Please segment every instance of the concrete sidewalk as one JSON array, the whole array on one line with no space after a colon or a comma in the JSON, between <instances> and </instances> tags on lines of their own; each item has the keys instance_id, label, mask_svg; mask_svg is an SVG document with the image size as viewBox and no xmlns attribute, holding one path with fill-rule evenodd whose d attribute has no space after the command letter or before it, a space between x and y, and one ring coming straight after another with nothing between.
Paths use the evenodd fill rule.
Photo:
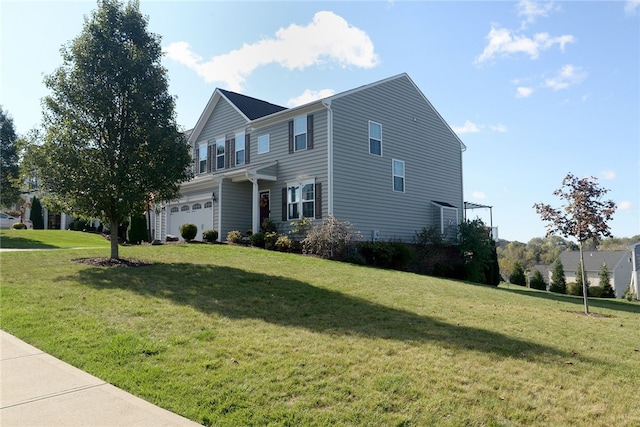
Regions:
<instances>
[{"instance_id":1,"label":"concrete sidewalk","mask_svg":"<svg viewBox=\"0 0 640 427\"><path fill-rule=\"evenodd\" d=\"M71 426L178 426L191 427L200 425L185 418L151 404L51 356L5 332L0 330L0 423L1 427L26 426L48 426L52 427Z\"/></svg>"}]
</instances>

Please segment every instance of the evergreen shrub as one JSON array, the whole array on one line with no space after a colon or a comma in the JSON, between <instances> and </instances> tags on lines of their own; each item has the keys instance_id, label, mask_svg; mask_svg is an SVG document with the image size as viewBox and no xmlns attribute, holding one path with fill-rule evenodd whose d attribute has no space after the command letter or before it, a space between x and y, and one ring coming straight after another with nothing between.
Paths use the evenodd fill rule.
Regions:
<instances>
[{"instance_id":1,"label":"evergreen shrub","mask_svg":"<svg viewBox=\"0 0 640 427\"><path fill-rule=\"evenodd\" d=\"M209 229L204 231L203 232L203 240L211 243L216 242L219 236L219 234L217 230L213 229Z\"/></svg>"},{"instance_id":2,"label":"evergreen shrub","mask_svg":"<svg viewBox=\"0 0 640 427\"><path fill-rule=\"evenodd\" d=\"M192 240L196 237L197 233L198 230L196 225L191 223L185 223L180 226L179 230L183 239L188 242Z\"/></svg>"}]
</instances>

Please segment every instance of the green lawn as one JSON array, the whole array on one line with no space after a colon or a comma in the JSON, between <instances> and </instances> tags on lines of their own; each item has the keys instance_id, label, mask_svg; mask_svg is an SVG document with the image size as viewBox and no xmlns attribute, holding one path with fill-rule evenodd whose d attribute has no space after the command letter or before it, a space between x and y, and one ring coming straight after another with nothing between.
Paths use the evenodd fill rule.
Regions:
<instances>
[{"instance_id":1,"label":"green lawn","mask_svg":"<svg viewBox=\"0 0 640 427\"><path fill-rule=\"evenodd\" d=\"M380 270L231 245L180 245L121 247L121 256L154 262L150 267L102 269L73 262L78 257L109 256L109 247L72 251L2 252L1 285L2 329L123 389L205 425L228 426L250 425L483 426L552 425L639 426L640 414L637 408L640 379L640 305L623 301L591 300L591 309L602 317L584 317L580 298L506 287L492 288L392 271ZM4 248L7 234L0 233ZM92 246L79 241L74 246Z\"/></svg>"},{"instance_id":2,"label":"green lawn","mask_svg":"<svg viewBox=\"0 0 640 427\"><path fill-rule=\"evenodd\" d=\"M0 248L25 249L55 249L81 247L109 247L110 242L98 234L77 232L65 230L30 230L24 229L20 230L11 229L9 230L0 230Z\"/></svg>"}]
</instances>

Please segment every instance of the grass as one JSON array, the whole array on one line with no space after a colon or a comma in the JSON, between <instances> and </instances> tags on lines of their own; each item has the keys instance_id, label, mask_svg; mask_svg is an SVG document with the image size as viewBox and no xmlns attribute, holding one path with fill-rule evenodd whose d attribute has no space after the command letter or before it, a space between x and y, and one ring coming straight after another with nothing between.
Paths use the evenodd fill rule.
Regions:
<instances>
[{"instance_id":1,"label":"grass","mask_svg":"<svg viewBox=\"0 0 640 427\"><path fill-rule=\"evenodd\" d=\"M19 230L12 229L0 231L0 248L23 249L56 249L80 247L109 247L110 243L99 234L54 230L33 230L25 229Z\"/></svg>"},{"instance_id":2,"label":"grass","mask_svg":"<svg viewBox=\"0 0 640 427\"><path fill-rule=\"evenodd\" d=\"M204 425L229 426L247 425L488 426L550 425L639 426L640 414L635 408L640 380L640 305L627 302L591 299L591 309L603 317L582 316L582 299L511 287L492 288L392 271L378 270L306 257L225 245L182 245L121 247L121 256L154 262L149 267L108 269L74 263L73 258L108 256L108 247L75 251L8 252L2 254L1 304L3 329L48 352L115 385Z\"/></svg>"}]
</instances>

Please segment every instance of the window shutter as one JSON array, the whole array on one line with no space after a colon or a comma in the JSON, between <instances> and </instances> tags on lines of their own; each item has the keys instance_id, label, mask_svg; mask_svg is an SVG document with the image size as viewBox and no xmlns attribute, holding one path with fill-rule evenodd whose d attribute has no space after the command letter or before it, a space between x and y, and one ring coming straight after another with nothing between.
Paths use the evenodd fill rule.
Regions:
<instances>
[{"instance_id":1,"label":"window shutter","mask_svg":"<svg viewBox=\"0 0 640 427\"><path fill-rule=\"evenodd\" d=\"M215 168L214 160L215 158L215 154L214 154L216 146L211 144L209 144L207 148L208 152L207 153L207 172L211 172L216 169Z\"/></svg>"},{"instance_id":2,"label":"window shutter","mask_svg":"<svg viewBox=\"0 0 640 427\"><path fill-rule=\"evenodd\" d=\"M307 116L307 149L313 149L314 145L314 139L313 120L314 116L310 114L310 115Z\"/></svg>"},{"instance_id":3,"label":"window shutter","mask_svg":"<svg viewBox=\"0 0 640 427\"><path fill-rule=\"evenodd\" d=\"M250 163L250 134L245 134L245 163Z\"/></svg>"},{"instance_id":4,"label":"window shutter","mask_svg":"<svg viewBox=\"0 0 640 427\"><path fill-rule=\"evenodd\" d=\"M288 135L289 153L293 153L294 151L294 124L293 120L292 120L288 122Z\"/></svg>"},{"instance_id":5,"label":"window shutter","mask_svg":"<svg viewBox=\"0 0 640 427\"><path fill-rule=\"evenodd\" d=\"M231 167L235 166L235 160L236 162L235 155L235 138L232 138L230 141L230 146L229 163Z\"/></svg>"},{"instance_id":6,"label":"window shutter","mask_svg":"<svg viewBox=\"0 0 640 427\"><path fill-rule=\"evenodd\" d=\"M198 174L200 172L199 167L200 167L199 164L200 159L199 158L199 146L195 148L195 152L193 161L194 167L194 175Z\"/></svg>"},{"instance_id":7,"label":"window shutter","mask_svg":"<svg viewBox=\"0 0 640 427\"><path fill-rule=\"evenodd\" d=\"M315 218L318 219L322 218L322 185L319 181L315 185Z\"/></svg>"},{"instance_id":8,"label":"window shutter","mask_svg":"<svg viewBox=\"0 0 640 427\"><path fill-rule=\"evenodd\" d=\"M282 221L287 221L287 188L283 188L282 191Z\"/></svg>"}]
</instances>

